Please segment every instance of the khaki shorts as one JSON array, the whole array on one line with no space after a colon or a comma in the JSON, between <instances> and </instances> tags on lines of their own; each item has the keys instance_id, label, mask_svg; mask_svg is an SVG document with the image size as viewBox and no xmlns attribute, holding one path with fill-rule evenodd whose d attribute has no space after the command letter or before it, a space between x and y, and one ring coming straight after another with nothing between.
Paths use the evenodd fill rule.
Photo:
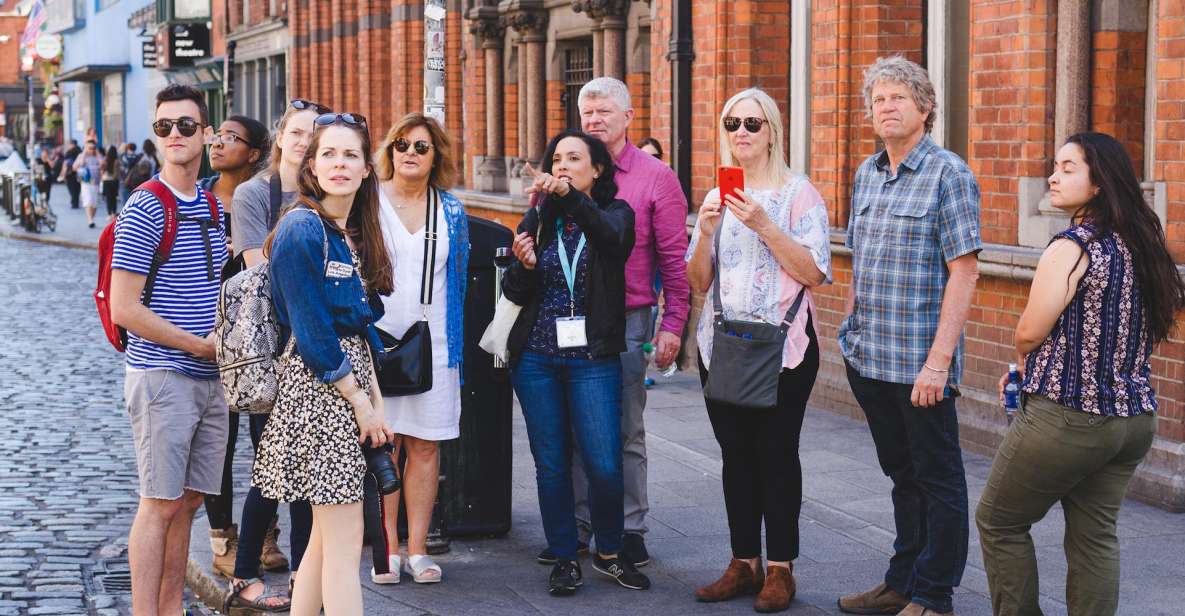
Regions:
<instances>
[{"instance_id":1,"label":"khaki shorts","mask_svg":"<svg viewBox=\"0 0 1185 616\"><path fill-rule=\"evenodd\" d=\"M228 409L219 379L198 380L168 368L127 372L125 379L125 397L130 418L135 445L141 497L168 500L180 499L185 489L210 494L219 494L229 427Z\"/></svg>"}]
</instances>

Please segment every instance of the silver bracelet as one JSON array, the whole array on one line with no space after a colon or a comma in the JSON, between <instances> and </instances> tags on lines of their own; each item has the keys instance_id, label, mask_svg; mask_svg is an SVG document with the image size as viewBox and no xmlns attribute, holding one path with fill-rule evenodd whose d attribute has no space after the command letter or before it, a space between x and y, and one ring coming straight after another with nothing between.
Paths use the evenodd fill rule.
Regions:
<instances>
[{"instance_id":1,"label":"silver bracelet","mask_svg":"<svg viewBox=\"0 0 1185 616\"><path fill-rule=\"evenodd\" d=\"M927 369L933 372L941 374L945 374L949 372L949 369L943 370L936 369L929 366L928 364L924 363L923 366Z\"/></svg>"}]
</instances>

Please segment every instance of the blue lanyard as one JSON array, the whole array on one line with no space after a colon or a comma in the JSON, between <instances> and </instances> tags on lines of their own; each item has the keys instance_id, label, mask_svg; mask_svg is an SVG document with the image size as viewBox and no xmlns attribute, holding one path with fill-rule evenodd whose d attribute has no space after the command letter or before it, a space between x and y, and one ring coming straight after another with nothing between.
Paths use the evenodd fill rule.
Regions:
<instances>
[{"instance_id":1,"label":"blue lanyard","mask_svg":"<svg viewBox=\"0 0 1185 616\"><path fill-rule=\"evenodd\" d=\"M563 230L563 224L562 220L557 218L556 223L558 250L561 267L569 291L570 299L570 310L571 316L574 316L574 293L575 271L573 263L577 263L586 244L586 236L581 232L577 247L572 262L569 262L562 236Z\"/></svg>"}]
</instances>

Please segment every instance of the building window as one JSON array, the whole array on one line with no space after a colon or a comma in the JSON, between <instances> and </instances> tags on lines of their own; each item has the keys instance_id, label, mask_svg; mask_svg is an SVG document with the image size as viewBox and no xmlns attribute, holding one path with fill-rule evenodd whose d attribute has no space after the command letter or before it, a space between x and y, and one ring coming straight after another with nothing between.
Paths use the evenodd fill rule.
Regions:
<instances>
[{"instance_id":1,"label":"building window","mask_svg":"<svg viewBox=\"0 0 1185 616\"><path fill-rule=\"evenodd\" d=\"M285 111L287 103L286 90L286 65L285 56L280 55L271 57L271 86L269 90L270 110L266 117L269 125L278 121Z\"/></svg>"},{"instance_id":2,"label":"building window","mask_svg":"<svg viewBox=\"0 0 1185 616\"><path fill-rule=\"evenodd\" d=\"M101 83L102 110L102 140L105 145L118 145L124 142L125 136L124 132L123 73L114 73L104 77Z\"/></svg>"},{"instance_id":3,"label":"building window","mask_svg":"<svg viewBox=\"0 0 1185 616\"><path fill-rule=\"evenodd\" d=\"M581 122L578 104L578 98L581 88L593 78L593 51L591 39L576 41L575 45L564 51L564 87L563 102L566 120L568 128L581 129Z\"/></svg>"}]
</instances>

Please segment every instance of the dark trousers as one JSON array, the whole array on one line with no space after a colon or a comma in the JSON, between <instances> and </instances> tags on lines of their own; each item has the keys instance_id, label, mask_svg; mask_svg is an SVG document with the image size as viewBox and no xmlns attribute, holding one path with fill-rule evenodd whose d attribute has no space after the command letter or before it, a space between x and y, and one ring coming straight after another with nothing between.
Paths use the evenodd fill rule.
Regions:
<instances>
[{"instance_id":1,"label":"dark trousers","mask_svg":"<svg viewBox=\"0 0 1185 616\"><path fill-rule=\"evenodd\" d=\"M101 191L106 205L107 213L111 216L116 216L118 208L117 200L119 187L119 183L115 180L103 180L101 187Z\"/></svg>"},{"instance_id":2,"label":"dark trousers","mask_svg":"<svg viewBox=\"0 0 1185 616\"><path fill-rule=\"evenodd\" d=\"M75 178L67 178L66 183L67 189L70 195L71 205L71 209L78 209L80 206L80 201L81 183Z\"/></svg>"},{"instance_id":3,"label":"dark trousers","mask_svg":"<svg viewBox=\"0 0 1185 616\"><path fill-rule=\"evenodd\" d=\"M799 525L802 497L802 473L799 452L799 440L807 403L819 369L819 349L812 325L808 322L810 344L801 363L793 369L783 369L779 375L777 408L766 411L755 411L705 399L708 415L722 454L722 481L733 555L737 559L758 558L762 553L761 532L763 520L766 528L766 558L772 561L793 561L798 557L800 548ZM701 386L706 383L708 372L700 359Z\"/></svg>"},{"instance_id":4,"label":"dark trousers","mask_svg":"<svg viewBox=\"0 0 1185 616\"><path fill-rule=\"evenodd\" d=\"M847 375L851 388L867 419L882 470L893 482L892 496L896 530L894 553L885 576L885 584L918 604L938 612L952 612L952 592L959 585L966 563L969 537L968 494L958 435L958 423L954 399L949 397L932 408L914 407L909 399L913 386L864 378L847 364Z\"/></svg>"},{"instance_id":5,"label":"dark trousers","mask_svg":"<svg viewBox=\"0 0 1185 616\"><path fill-rule=\"evenodd\" d=\"M249 490L244 503L239 531L239 543L235 566L235 578L248 579L258 576L263 545L266 533L278 509L278 502L263 497L259 489L253 486ZM239 426L239 414L231 412L230 417L230 427L220 495L207 495L204 500L212 529L223 529L233 524L233 479L232 464ZM291 569L298 570L311 534L312 516L311 506L305 501L290 503L291 530L289 535L292 548ZM268 418L268 414L254 414L247 416L253 450L257 451Z\"/></svg>"}]
</instances>

